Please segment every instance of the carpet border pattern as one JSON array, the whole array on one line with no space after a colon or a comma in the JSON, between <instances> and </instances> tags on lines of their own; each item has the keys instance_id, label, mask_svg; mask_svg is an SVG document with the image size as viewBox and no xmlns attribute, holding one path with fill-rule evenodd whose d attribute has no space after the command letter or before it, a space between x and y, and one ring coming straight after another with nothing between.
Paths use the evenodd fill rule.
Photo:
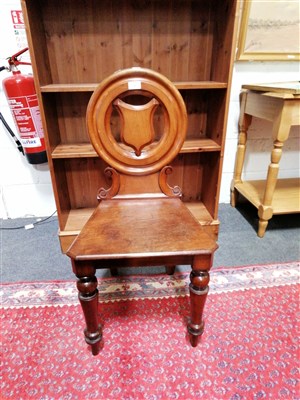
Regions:
<instances>
[{"instance_id":1,"label":"carpet border pattern","mask_svg":"<svg viewBox=\"0 0 300 400\"><path fill-rule=\"evenodd\" d=\"M133 275L98 279L99 302L121 301L176 297L188 295L189 272L176 273L172 276L163 274L159 275ZM300 275L299 262L290 262L271 264L212 269L209 295L217 294L235 291L298 284ZM17 308L78 305L77 291L75 281L33 282L2 284L0 290L0 308Z\"/></svg>"}]
</instances>

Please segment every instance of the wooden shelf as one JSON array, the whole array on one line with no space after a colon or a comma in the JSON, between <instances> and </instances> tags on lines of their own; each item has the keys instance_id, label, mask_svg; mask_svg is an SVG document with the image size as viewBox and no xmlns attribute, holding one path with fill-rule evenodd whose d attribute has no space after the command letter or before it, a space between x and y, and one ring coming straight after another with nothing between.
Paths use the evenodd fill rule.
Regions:
<instances>
[{"instance_id":1,"label":"wooden shelf","mask_svg":"<svg viewBox=\"0 0 300 400\"><path fill-rule=\"evenodd\" d=\"M228 84L223 82L205 81L196 81L192 82L174 82L174 84L179 90L184 89L201 89L199 90L208 89L226 89L228 85L226 85Z\"/></svg>"},{"instance_id":2,"label":"wooden shelf","mask_svg":"<svg viewBox=\"0 0 300 400\"><path fill-rule=\"evenodd\" d=\"M273 214L287 214L291 213L300 212L300 182L299 178L292 178L290 179L279 179L277 182L275 191L273 197L272 206L273 210ZM235 186L236 190L244 196L248 200L257 208L263 203L263 197L266 184L265 180L258 180L256 181L245 181L240 183L236 183Z\"/></svg>"},{"instance_id":3,"label":"wooden shelf","mask_svg":"<svg viewBox=\"0 0 300 400\"><path fill-rule=\"evenodd\" d=\"M84 208L82 209L72 209L67 212L63 212L60 218L62 220L66 220L64 229L59 231L59 235L62 253L66 253L69 247L77 236L82 228L88 220L92 214L94 210L93 208Z\"/></svg>"},{"instance_id":4,"label":"wooden shelf","mask_svg":"<svg viewBox=\"0 0 300 400\"><path fill-rule=\"evenodd\" d=\"M73 92L92 92L95 90L99 83L79 83L73 84L54 84L44 85L40 88L42 93L52 93ZM205 81L188 81L186 82L174 82L175 86L180 90L189 89L201 89L199 90L208 89L226 89L228 84L223 82Z\"/></svg>"},{"instance_id":5,"label":"wooden shelf","mask_svg":"<svg viewBox=\"0 0 300 400\"><path fill-rule=\"evenodd\" d=\"M200 221L202 226L209 225L219 225L219 221L217 220L213 220L212 216L211 215L208 211L204 204L201 202L186 202L185 204L190 211L198 221Z\"/></svg>"},{"instance_id":6,"label":"wooden shelf","mask_svg":"<svg viewBox=\"0 0 300 400\"><path fill-rule=\"evenodd\" d=\"M68 234L78 234L79 232L92 214L94 210L94 208L84 208L80 209L72 209L67 213L66 220L65 228L64 228L63 232L68 232Z\"/></svg>"},{"instance_id":7,"label":"wooden shelf","mask_svg":"<svg viewBox=\"0 0 300 400\"><path fill-rule=\"evenodd\" d=\"M83 143L81 144L61 144L55 147L52 153L52 159L76 158L99 157L90 143ZM205 139L191 140L186 140L180 152L181 153L192 153L205 152L220 151L222 147L212 140L204 138Z\"/></svg>"},{"instance_id":8,"label":"wooden shelf","mask_svg":"<svg viewBox=\"0 0 300 400\"><path fill-rule=\"evenodd\" d=\"M40 89L42 93L49 93L80 92L92 92L96 89L97 85L97 83L79 83L77 84L50 84L41 86Z\"/></svg>"},{"instance_id":9,"label":"wooden shelf","mask_svg":"<svg viewBox=\"0 0 300 400\"><path fill-rule=\"evenodd\" d=\"M200 138L202 139L187 140L185 141L181 150L180 153L189 153L208 152L221 151L221 146L214 141L214 140L207 138Z\"/></svg>"},{"instance_id":10,"label":"wooden shelf","mask_svg":"<svg viewBox=\"0 0 300 400\"><path fill-rule=\"evenodd\" d=\"M76 158L96 157L98 156L93 147L90 143L82 143L78 144L61 144L55 147L55 148L52 153L52 159Z\"/></svg>"},{"instance_id":11,"label":"wooden shelf","mask_svg":"<svg viewBox=\"0 0 300 400\"><path fill-rule=\"evenodd\" d=\"M60 239L62 251L65 253L73 241L79 233L84 225L88 220L92 214L95 208L84 208L82 209L72 209L66 213L62 213L62 218L66 220L64 229L59 232ZM218 220L214 220L202 202L189 202L185 203L189 210L200 223L206 229L213 235L217 236L218 231L219 221Z\"/></svg>"}]
</instances>

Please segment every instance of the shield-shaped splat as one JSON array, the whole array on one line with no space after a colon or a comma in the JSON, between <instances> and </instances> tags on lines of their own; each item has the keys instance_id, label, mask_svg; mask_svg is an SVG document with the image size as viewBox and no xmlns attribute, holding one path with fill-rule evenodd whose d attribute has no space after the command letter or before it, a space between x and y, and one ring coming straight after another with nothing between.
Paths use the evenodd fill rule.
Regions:
<instances>
[{"instance_id":1,"label":"shield-shaped splat","mask_svg":"<svg viewBox=\"0 0 300 400\"><path fill-rule=\"evenodd\" d=\"M154 98L144 105L132 105L127 103L120 99L118 99L113 103L119 112L121 119L121 141L128 146L133 148L136 156L140 156L143 148L154 141L155 134L153 126L153 116L157 107L160 103Z\"/></svg>"}]
</instances>

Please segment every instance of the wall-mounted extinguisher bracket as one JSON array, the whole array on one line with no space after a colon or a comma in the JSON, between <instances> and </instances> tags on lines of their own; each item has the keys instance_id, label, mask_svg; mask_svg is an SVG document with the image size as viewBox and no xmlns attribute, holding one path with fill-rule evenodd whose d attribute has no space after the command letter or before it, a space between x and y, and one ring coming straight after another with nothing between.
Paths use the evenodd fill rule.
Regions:
<instances>
[{"instance_id":1,"label":"wall-mounted extinguisher bracket","mask_svg":"<svg viewBox=\"0 0 300 400\"><path fill-rule=\"evenodd\" d=\"M8 58L8 69L13 74L2 81L3 88L13 117L20 136L20 140L24 149L27 160L31 164L39 164L47 162L47 158L44 137L44 133L42 125L40 111L38 101L34 84L34 80L32 76L23 74L17 68L18 65L30 65L30 63L19 61L18 57L29 49L25 48L12 56Z\"/></svg>"},{"instance_id":2,"label":"wall-mounted extinguisher bracket","mask_svg":"<svg viewBox=\"0 0 300 400\"><path fill-rule=\"evenodd\" d=\"M28 50L28 47L26 47L13 55L7 58L8 62L8 63L11 68L11 66L26 65L31 65L31 63L27 62L25 62L21 61L17 58ZM11 70L10 67L9 69Z\"/></svg>"}]
</instances>

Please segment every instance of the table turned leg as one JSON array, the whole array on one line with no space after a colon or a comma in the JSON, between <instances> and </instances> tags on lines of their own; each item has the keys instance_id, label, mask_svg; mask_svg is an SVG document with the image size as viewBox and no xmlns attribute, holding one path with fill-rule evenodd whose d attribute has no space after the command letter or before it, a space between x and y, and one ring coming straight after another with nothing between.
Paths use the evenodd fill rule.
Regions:
<instances>
[{"instance_id":1,"label":"table turned leg","mask_svg":"<svg viewBox=\"0 0 300 400\"><path fill-rule=\"evenodd\" d=\"M100 350L100 342L102 338L102 328L98 320L98 298L97 279L95 275L95 268L82 266L81 263L79 268L78 265L75 261L73 264L73 269L75 273L78 278L77 284L78 294L79 299L83 312L86 324L86 327L84 331L85 339L86 343L91 345L93 355L97 355Z\"/></svg>"},{"instance_id":2,"label":"table turned leg","mask_svg":"<svg viewBox=\"0 0 300 400\"><path fill-rule=\"evenodd\" d=\"M199 338L202 334L204 330L203 312L209 288L208 286L209 280L209 273L208 271L211 265L211 257L204 259L197 259L194 263L192 267L192 271L190 275L190 283L189 287L190 293L190 313L191 311L190 321L188 324L188 331L190 339L190 342L193 347L197 346Z\"/></svg>"},{"instance_id":3,"label":"table turned leg","mask_svg":"<svg viewBox=\"0 0 300 400\"><path fill-rule=\"evenodd\" d=\"M263 238L269 221L272 218L274 210L273 205L273 198L277 182L279 170L279 164L281 159L284 143L288 138L293 119L293 104L289 102L284 106L282 106L280 112L277 113L273 122L272 132L273 140L273 148L271 154L271 161L269 165L268 170L264 194L263 196L262 203L259 205L258 212L259 219L258 236Z\"/></svg>"},{"instance_id":4,"label":"table turned leg","mask_svg":"<svg viewBox=\"0 0 300 400\"><path fill-rule=\"evenodd\" d=\"M273 217L273 208L272 203L277 181L279 169L279 164L281 159L283 146L288 137L291 126L291 109L287 106L282 109L281 111L276 117L273 123L273 139L274 137L273 149L271 153L271 163L269 164L264 195L258 210L259 221L258 236L263 237L267 228L268 222Z\"/></svg>"},{"instance_id":5,"label":"table turned leg","mask_svg":"<svg viewBox=\"0 0 300 400\"><path fill-rule=\"evenodd\" d=\"M241 109L239 121L238 126L239 130L238 143L235 161L234 174L233 179L231 183L231 198L230 202L232 207L236 207L238 193L235 187L236 184L242 182L242 173L244 164L245 156L247 141L247 132L252 120L251 116L245 113L245 108L246 102L247 92L242 92L240 97Z\"/></svg>"},{"instance_id":6,"label":"table turned leg","mask_svg":"<svg viewBox=\"0 0 300 400\"><path fill-rule=\"evenodd\" d=\"M265 190L262 202L259 207L258 210L259 221L258 234L259 237L263 237L267 228L268 222L273 216L273 211L272 202L277 180L279 169L279 163L281 158L282 152L283 143L275 139L274 143L274 147L271 154L271 162L268 168L268 172L266 182Z\"/></svg>"}]
</instances>

